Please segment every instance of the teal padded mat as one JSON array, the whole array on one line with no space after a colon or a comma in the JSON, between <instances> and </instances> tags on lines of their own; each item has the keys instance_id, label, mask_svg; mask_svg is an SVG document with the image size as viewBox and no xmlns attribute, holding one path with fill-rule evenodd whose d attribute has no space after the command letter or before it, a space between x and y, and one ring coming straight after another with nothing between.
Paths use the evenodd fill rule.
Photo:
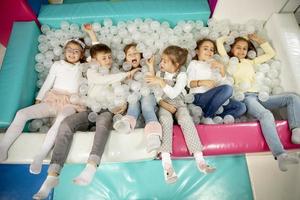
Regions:
<instances>
[{"instance_id":1,"label":"teal padded mat","mask_svg":"<svg viewBox=\"0 0 300 200\"><path fill-rule=\"evenodd\" d=\"M110 18L115 22L122 20L132 20L136 18L150 18L162 21L166 20L172 25L176 24L180 20L202 20L206 22L210 15L210 9L207 0L150 0L116 0L114 1L84 2L80 3L56 5L43 5L40 11L38 18L41 24L47 24L53 27L59 27L61 21L65 20L71 22L80 24L89 22L100 21L106 18Z\"/></svg>"},{"instance_id":2,"label":"teal padded mat","mask_svg":"<svg viewBox=\"0 0 300 200\"><path fill-rule=\"evenodd\" d=\"M110 200L143 199L186 200L190 199L193 200L199 199L204 200L252 200L253 198L245 156L219 156L217 157L210 157L207 159L209 163L217 167L217 172L207 175L200 173L196 167L194 160L174 160L173 165L179 177L178 181L174 184L168 186L164 181L161 161L157 160L132 163L106 164L100 166L94 179L91 185L83 187L72 184L72 179L78 175L84 167L84 165L66 165L61 174L61 180L59 185L54 191L54 200L68 199L77 200L90 200L101 199Z\"/></svg>"},{"instance_id":3,"label":"teal padded mat","mask_svg":"<svg viewBox=\"0 0 300 200\"><path fill-rule=\"evenodd\" d=\"M13 27L0 72L0 89L1 93L0 102L0 128L5 128L9 126L14 117L17 110L32 104L35 96L37 76L34 68L35 62L35 56L39 50L37 49L38 43L38 37L40 33L39 29L35 22L15 22Z\"/></svg>"}]
</instances>

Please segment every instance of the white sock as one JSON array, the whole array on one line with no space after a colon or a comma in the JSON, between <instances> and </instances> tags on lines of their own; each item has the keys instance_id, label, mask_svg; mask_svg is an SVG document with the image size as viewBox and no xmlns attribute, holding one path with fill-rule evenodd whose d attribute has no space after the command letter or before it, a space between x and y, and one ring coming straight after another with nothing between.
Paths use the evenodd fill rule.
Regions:
<instances>
[{"instance_id":1,"label":"white sock","mask_svg":"<svg viewBox=\"0 0 300 200\"><path fill-rule=\"evenodd\" d=\"M292 131L292 135L291 139L294 144L300 144L300 128L294 128Z\"/></svg>"},{"instance_id":2,"label":"white sock","mask_svg":"<svg viewBox=\"0 0 300 200\"><path fill-rule=\"evenodd\" d=\"M49 194L54 187L58 185L59 181L59 178L56 176L52 176L48 175L46 179L42 185L39 191L35 194L34 193L33 199L38 199L38 200L47 198Z\"/></svg>"},{"instance_id":3,"label":"white sock","mask_svg":"<svg viewBox=\"0 0 300 200\"><path fill-rule=\"evenodd\" d=\"M157 150L161 145L161 141L159 136L157 135L149 135L147 138L147 152L152 152L150 151Z\"/></svg>"},{"instance_id":4,"label":"white sock","mask_svg":"<svg viewBox=\"0 0 300 200\"><path fill-rule=\"evenodd\" d=\"M287 165L294 164L298 164L299 162L298 158L293 156L291 156L286 153L281 153L283 154L280 154L277 158L279 169L282 171L288 171Z\"/></svg>"},{"instance_id":5,"label":"white sock","mask_svg":"<svg viewBox=\"0 0 300 200\"><path fill-rule=\"evenodd\" d=\"M172 163L170 153L166 152L162 152L161 154L162 160L162 164L164 169L172 167Z\"/></svg>"},{"instance_id":6,"label":"white sock","mask_svg":"<svg viewBox=\"0 0 300 200\"><path fill-rule=\"evenodd\" d=\"M39 174L41 171L43 162L44 156L40 155L39 155L35 156L35 157L32 163L31 164L29 169L30 173L35 174Z\"/></svg>"},{"instance_id":7,"label":"white sock","mask_svg":"<svg viewBox=\"0 0 300 200\"><path fill-rule=\"evenodd\" d=\"M90 184L93 179L94 176L97 170L97 167L95 165L88 163L85 168L80 174L80 175L76 177L73 181L75 184L83 186Z\"/></svg>"},{"instance_id":8,"label":"white sock","mask_svg":"<svg viewBox=\"0 0 300 200\"><path fill-rule=\"evenodd\" d=\"M196 152L194 153L194 157L195 159L197 164L206 164L206 161L204 160L203 153L201 152Z\"/></svg>"}]
</instances>

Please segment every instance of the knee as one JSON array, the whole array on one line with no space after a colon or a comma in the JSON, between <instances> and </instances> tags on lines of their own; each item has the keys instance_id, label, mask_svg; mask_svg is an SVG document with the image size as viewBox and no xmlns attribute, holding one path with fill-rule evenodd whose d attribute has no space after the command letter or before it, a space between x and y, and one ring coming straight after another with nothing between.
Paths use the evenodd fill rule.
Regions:
<instances>
[{"instance_id":1,"label":"knee","mask_svg":"<svg viewBox=\"0 0 300 200\"><path fill-rule=\"evenodd\" d=\"M242 114L246 113L247 109L246 105L243 103L239 102L239 105L238 103L237 108L236 115L239 116L244 115Z\"/></svg>"},{"instance_id":2,"label":"knee","mask_svg":"<svg viewBox=\"0 0 300 200\"><path fill-rule=\"evenodd\" d=\"M99 127L100 126L106 128L110 126L112 122L112 113L108 112L104 112L97 116L96 123L98 124L95 126Z\"/></svg>"},{"instance_id":3,"label":"knee","mask_svg":"<svg viewBox=\"0 0 300 200\"><path fill-rule=\"evenodd\" d=\"M297 94L291 93L290 94L289 93L287 97L289 102L290 103L298 101L299 103L300 99L299 96Z\"/></svg>"},{"instance_id":4,"label":"knee","mask_svg":"<svg viewBox=\"0 0 300 200\"><path fill-rule=\"evenodd\" d=\"M58 137L66 137L72 135L73 135L73 134L75 131L75 125L72 123L71 122L68 118L65 118L61 123L59 127L59 131L57 132L59 132Z\"/></svg>"},{"instance_id":5,"label":"knee","mask_svg":"<svg viewBox=\"0 0 300 200\"><path fill-rule=\"evenodd\" d=\"M274 117L270 110L265 109L265 110L262 111L256 114L258 115L256 116L258 120L267 119L273 119L274 121Z\"/></svg>"},{"instance_id":6,"label":"knee","mask_svg":"<svg viewBox=\"0 0 300 200\"><path fill-rule=\"evenodd\" d=\"M221 90L223 95L229 98L231 95L232 97L233 92L233 88L231 86L227 85L222 85L222 90Z\"/></svg>"}]
</instances>

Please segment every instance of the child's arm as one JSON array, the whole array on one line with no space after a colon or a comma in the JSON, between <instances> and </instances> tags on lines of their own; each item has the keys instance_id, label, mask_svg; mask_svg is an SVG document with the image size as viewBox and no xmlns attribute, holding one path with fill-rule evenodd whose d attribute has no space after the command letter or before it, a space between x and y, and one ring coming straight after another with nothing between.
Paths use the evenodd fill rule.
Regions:
<instances>
[{"instance_id":1,"label":"child's arm","mask_svg":"<svg viewBox=\"0 0 300 200\"><path fill-rule=\"evenodd\" d=\"M47 92L52 88L55 81L56 75L57 66L57 62L55 62L51 67L51 68L47 77L38 94L36 98L36 103L40 103L41 101L44 97Z\"/></svg>"},{"instance_id":2,"label":"child's arm","mask_svg":"<svg viewBox=\"0 0 300 200\"><path fill-rule=\"evenodd\" d=\"M160 86L168 97L172 99L176 98L183 90L185 87L187 83L187 77L185 73L180 73L177 77L176 83L175 86L172 87L166 84L162 78L154 76L147 76L145 79L147 83L152 84L156 84Z\"/></svg>"},{"instance_id":3,"label":"child's arm","mask_svg":"<svg viewBox=\"0 0 300 200\"><path fill-rule=\"evenodd\" d=\"M171 104L170 104L165 101L161 99L159 102L159 106L160 106L171 113L174 114L176 111L177 110L176 107Z\"/></svg>"},{"instance_id":4,"label":"child's arm","mask_svg":"<svg viewBox=\"0 0 300 200\"><path fill-rule=\"evenodd\" d=\"M215 81L213 80L198 80L199 74L198 76L197 71L196 69L200 67L198 63L192 60L187 69L187 77L188 81L187 85L189 88L193 88L197 87L204 86L211 88L215 86Z\"/></svg>"},{"instance_id":5,"label":"child's arm","mask_svg":"<svg viewBox=\"0 0 300 200\"><path fill-rule=\"evenodd\" d=\"M215 60L214 60L210 62L212 68L217 69L219 69L219 71L222 77L226 76L225 75L225 68L223 64Z\"/></svg>"},{"instance_id":6,"label":"child's arm","mask_svg":"<svg viewBox=\"0 0 300 200\"><path fill-rule=\"evenodd\" d=\"M114 114L122 114L126 111L127 107L127 103L124 103L123 105L115 107L116 108L113 108L111 112Z\"/></svg>"},{"instance_id":7,"label":"child's arm","mask_svg":"<svg viewBox=\"0 0 300 200\"><path fill-rule=\"evenodd\" d=\"M97 84L103 84L101 85L107 84L107 85L115 83L115 82L119 82L125 79L126 78L132 78L135 73L136 72L141 69L134 69L128 72L123 72L115 74L102 75L98 73L95 69L88 69L87 74L87 78L90 83Z\"/></svg>"},{"instance_id":8,"label":"child's arm","mask_svg":"<svg viewBox=\"0 0 300 200\"><path fill-rule=\"evenodd\" d=\"M224 44L227 38L227 36L223 36L219 38L216 40L216 42L218 53L222 56L228 56L226 51L224 47Z\"/></svg>"},{"instance_id":9,"label":"child's arm","mask_svg":"<svg viewBox=\"0 0 300 200\"><path fill-rule=\"evenodd\" d=\"M151 57L151 58L146 61L146 63L147 63L150 74L153 76L155 75L154 64L154 56Z\"/></svg>"},{"instance_id":10,"label":"child's arm","mask_svg":"<svg viewBox=\"0 0 300 200\"><path fill-rule=\"evenodd\" d=\"M90 24L84 24L84 31L88 34L92 41L92 44L100 43L99 42L94 31L93 32L92 25Z\"/></svg>"},{"instance_id":11,"label":"child's arm","mask_svg":"<svg viewBox=\"0 0 300 200\"><path fill-rule=\"evenodd\" d=\"M265 62L269 60L275 56L275 53L273 49L268 42L267 42L262 38L255 34L251 34L247 37L252 40L258 43L265 53L265 54L255 58L253 61L255 64L259 64Z\"/></svg>"}]
</instances>

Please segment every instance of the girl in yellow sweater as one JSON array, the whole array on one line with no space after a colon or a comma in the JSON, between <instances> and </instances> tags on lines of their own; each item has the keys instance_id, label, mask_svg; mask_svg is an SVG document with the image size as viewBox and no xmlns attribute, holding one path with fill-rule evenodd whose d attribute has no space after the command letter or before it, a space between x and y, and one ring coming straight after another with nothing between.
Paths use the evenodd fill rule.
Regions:
<instances>
[{"instance_id":1,"label":"girl in yellow sweater","mask_svg":"<svg viewBox=\"0 0 300 200\"><path fill-rule=\"evenodd\" d=\"M248 35L249 39L259 44L265 53L251 60L247 58L247 54L250 47L253 46L249 40L243 37L237 37L232 45L229 53L229 57L235 57L238 59L237 68L233 73L234 85L244 93L245 97L243 101L246 105L248 114L249 114L259 120L263 134L270 149L275 158L278 162L279 168L282 171L287 171L287 164L298 164L298 159L288 155L285 151L278 136L273 114L271 113L269 109L287 107L287 110L289 126L292 131L292 141L295 143L300 143L300 100L299 96L291 93L287 93L283 94L270 96L268 100L263 102L258 99L258 90L255 78L255 72L254 65L263 63L269 60L275 56L275 53L269 43L255 34L250 35ZM217 48L221 56L227 56L224 46L224 43L228 37L225 36L217 39Z\"/></svg>"}]
</instances>

